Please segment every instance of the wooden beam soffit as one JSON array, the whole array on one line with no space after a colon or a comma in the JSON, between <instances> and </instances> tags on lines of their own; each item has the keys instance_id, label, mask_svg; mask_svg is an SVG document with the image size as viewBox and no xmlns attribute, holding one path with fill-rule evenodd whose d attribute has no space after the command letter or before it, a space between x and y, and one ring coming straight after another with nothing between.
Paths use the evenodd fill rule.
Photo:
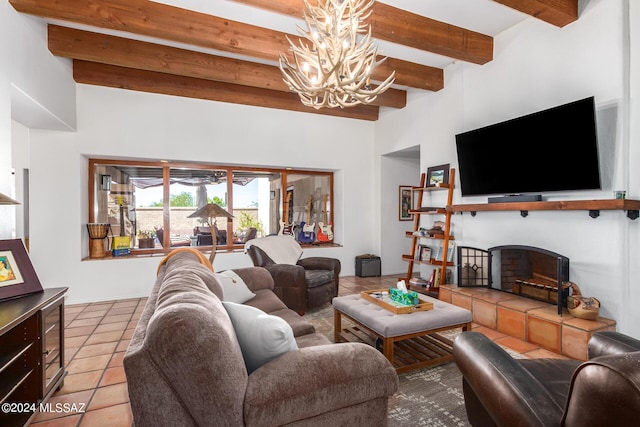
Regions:
<instances>
[{"instance_id":1,"label":"wooden beam soffit","mask_svg":"<svg viewBox=\"0 0 640 427\"><path fill-rule=\"evenodd\" d=\"M101 28L105 28L213 49L278 62L279 52L288 53L290 47L285 33L197 12L146 0L18 0L8 0L17 11L46 18L73 22ZM397 64L395 85L431 90L436 90L438 83L427 83L431 75L443 72L439 69L394 58L393 63ZM387 67L377 67L372 78L377 81L383 81L389 74ZM299 38L295 35L288 35L293 41Z\"/></svg>"},{"instance_id":2,"label":"wooden beam soffit","mask_svg":"<svg viewBox=\"0 0 640 427\"><path fill-rule=\"evenodd\" d=\"M73 72L74 80L79 83L146 92L231 103L326 115L331 116L374 121L378 119L379 107L375 106L359 106L346 109L334 108L325 108L318 110L303 105L296 94L208 80L149 71L96 63L79 60L73 60Z\"/></svg>"},{"instance_id":3,"label":"wooden beam soffit","mask_svg":"<svg viewBox=\"0 0 640 427\"><path fill-rule=\"evenodd\" d=\"M578 0L493 0L496 2L504 5L542 20L559 27L563 27L577 20L578 18Z\"/></svg>"},{"instance_id":4,"label":"wooden beam soffit","mask_svg":"<svg viewBox=\"0 0 640 427\"><path fill-rule=\"evenodd\" d=\"M48 29L48 41L49 49L54 55L81 60L163 73L218 81L259 88L290 92L288 86L284 83L282 74L279 68L275 66L218 56L146 42L145 42L49 24ZM403 109L406 105L406 91L391 88L375 99L374 105Z\"/></svg>"},{"instance_id":5,"label":"wooden beam soffit","mask_svg":"<svg viewBox=\"0 0 640 427\"><path fill-rule=\"evenodd\" d=\"M435 20L375 1L370 21L373 37L379 39L399 44L469 62L483 64L493 59L493 37ZM298 18L303 18L304 0L233 0L233 1ZM311 0L311 5L316 3Z\"/></svg>"}]
</instances>

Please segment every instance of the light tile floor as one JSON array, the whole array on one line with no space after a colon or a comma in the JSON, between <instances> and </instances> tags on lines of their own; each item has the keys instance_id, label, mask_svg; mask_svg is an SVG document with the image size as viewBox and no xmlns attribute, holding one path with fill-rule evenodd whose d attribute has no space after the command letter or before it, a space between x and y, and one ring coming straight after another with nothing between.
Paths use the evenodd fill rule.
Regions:
<instances>
[{"instance_id":1,"label":"light tile floor","mask_svg":"<svg viewBox=\"0 0 640 427\"><path fill-rule=\"evenodd\" d=\"M65 309L65 359L68 370L63 387L50 398L51 404L62 403L73 404L77 407L84 404L84 412L37 413L30 425L34 427L87 427L132 426L132 417L122 360L147 298L102 302L89 304L67 305ZM478 325L474 325L474 330L481 332L499 344L531 358L553 357L558 359L563 357L533 345ZM379 289L395 285L397 278L392 276L362 278L353 276L340 278L340 295L358 293L364 290Z\"/></svg>"}]
</instances>

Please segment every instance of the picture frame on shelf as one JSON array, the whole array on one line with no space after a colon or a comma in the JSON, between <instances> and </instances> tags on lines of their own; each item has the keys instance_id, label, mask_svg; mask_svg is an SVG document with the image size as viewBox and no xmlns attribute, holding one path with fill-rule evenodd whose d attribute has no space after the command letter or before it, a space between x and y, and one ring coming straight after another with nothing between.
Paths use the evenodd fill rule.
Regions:
<instances>
[{"instance_id":1,"label":"picture frame on shelf","mask_svg":"<svg viewBox=\"0 0 640 427\"><path fill-rule=\"evenodd\" d=\"M409 211L413 206L413 191L412 186L405 186L401 185L399 188L399 201L398 205L399 213L399 221L408 221L413 219L413 215Z\"/></svg>"},{"instance_id":2,"label":"picture frame on shelf","mask_svg":"<svg viewBox=\"0 0 640 427\"><path fill-rule=\"evenodd\" d=\"M11 239L7 240L0 240L0 300L12 298L32 293L43 291L43 289L21 239Z\"/></svg>"},{"instance_id":3,"label":"picture frame on shelf","mask_svg":"<svg viewBox=\"0 0 640 427\"><path fill-rule=\"evenodd\" d=\"M423 245L419 245L418 249L418 256L419 256L418 260L423 261L429 261L431 258L431 249L429 246Z\"/></svg>"},{"instance_id":4,"label":"picture frame on shelf","mask_svg":"<svg viewBox=\"0 0 640 427\"><path fill-rule=\"evenodd\" d=\"M427 169L426 183L426 187L436 187L442 184L449 184L449 178L450 164L444 164L442 165L434 166Z\"/></svg>"},{"instance_id":5,"label":"picture frame on shelf","mask_svg":"<svg viewBox=\"0 0 640 427\"><path fill-rule=\"evenodd\" d=\"M447 251L447 262L452 262L453 260L455 249L455 244L451 243L450 242ZM437 250L434 259L436 261L442 261L443 252L443 248L441 245Z\"/></svg>"}]
</instances>

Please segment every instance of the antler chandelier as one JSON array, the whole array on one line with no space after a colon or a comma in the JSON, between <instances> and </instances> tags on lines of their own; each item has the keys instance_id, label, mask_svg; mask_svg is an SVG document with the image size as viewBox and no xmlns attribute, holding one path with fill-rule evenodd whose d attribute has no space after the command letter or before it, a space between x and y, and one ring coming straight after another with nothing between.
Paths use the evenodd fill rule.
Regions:
<instances>
[{"instance_id":1,"label":"antler chandelier","mask_svg":"<svg viewBox=\"0 0 640 427\"><path fill-rule=\"evenodd\" d=\"M304 18L308 29L299 28L302 36L297 46L288 38L293 56L293 64L284 54L280 53L280 68L290 89L298 93L303 104L318 109L325 107L348 107L372 102L394 82L395 71L377 87L372 87L370 83L373 70L387 58L376 61L377 49L371 38L371 27L363 22L371 15L374 0L318 0L318 6L314 7L304 0L305 8Z\"/></svg>"}]
</instances>

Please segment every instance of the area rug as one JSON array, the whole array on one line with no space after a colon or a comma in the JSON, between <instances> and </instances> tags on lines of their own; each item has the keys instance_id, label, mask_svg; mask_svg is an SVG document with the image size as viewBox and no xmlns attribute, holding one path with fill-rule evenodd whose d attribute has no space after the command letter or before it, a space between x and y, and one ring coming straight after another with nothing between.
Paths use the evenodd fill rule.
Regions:
<instances>
[{"instance_id":1,"label":"area rug","mask_svg":"<svg viewBox=\"0 0 640 427\"><path fill-rule=\"evenodd\" d=\"M430 426L438 427L469 426L466 416L462 391L462 375L453 361L436 367L421 369L399 375L399 389L389 400L389 426L393 427L416 426ZM308 312L303 316L316 327L316 331L324 335L333 342L333 309L329 304ZM461 330L453 330L446 333L447 338L453 339ZM343 318L343 327L349 325L349 320Z\"/></svg>"}]
</instances>

